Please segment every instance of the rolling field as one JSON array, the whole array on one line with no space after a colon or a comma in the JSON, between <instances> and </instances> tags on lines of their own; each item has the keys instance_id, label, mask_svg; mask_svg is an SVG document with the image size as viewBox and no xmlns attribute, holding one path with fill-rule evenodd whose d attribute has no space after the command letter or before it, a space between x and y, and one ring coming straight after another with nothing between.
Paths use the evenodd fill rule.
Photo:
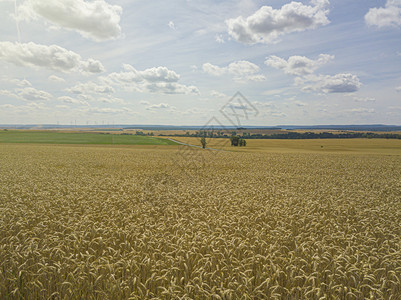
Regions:
<instances>
[{"instance_id":1,"label":"rolling field","mask_svg":"<svg viewBox=\"0 0 401 300\"><path fill-rule=\"evenodd\" d=\"M15 130L13 131L0 131L0 143L20 143L55 144L104 144L127 145L174 145L175 143L168 140L154 137L131 135L109 134L90 133L70 132L37 131L21 131Z\"/></svg>"},{"instance_id":2,"label":"rolling field","mask_svg":"<svg viewBox=\"0 0 401 300\"><path fill-rule=\"evenodd\" d=\"M247 139L247 147L231 147L229 139L208 138L207 141L207 147L229 151L252 152L256 152L295 153L312 153L355 154L369 154L392 155L401 155L401 140L393 139L304 139L296 140L274 139ZM192 137L170 137L174 140L194 145L201 146L200 138Z\"/></svg>"},{"instance_id":3,"label":"rolling field","mask_svg":"<svg viewBox=\"0 0 401 300\"><path fill-rule=\"evenodd\" d=\"M229 152L207 151L193 148L184 150L176 146L153 146L0 144L0 299L401 299L401 154L397 144L387 141L319 141L315 144L293 144L282 141L269 145L248 143L249 147Z\"/></svg>"}]
</instances>

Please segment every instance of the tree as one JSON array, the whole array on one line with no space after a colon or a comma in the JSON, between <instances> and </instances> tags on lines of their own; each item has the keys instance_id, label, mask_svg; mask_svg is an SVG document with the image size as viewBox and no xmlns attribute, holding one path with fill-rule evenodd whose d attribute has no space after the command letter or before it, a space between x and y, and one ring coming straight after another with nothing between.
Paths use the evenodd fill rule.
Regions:
<instances>
[{"instance_id":1,"label":"tree","mask_svg":"<svg viewBox=\"0 0 401 300\"><path fill-rule=\"evenodd\" d=\"M243 141L243 146L245 147L247 143L245 139Z\"/></svg>"},{"instance_id":2,"label":"tree","mask_svg":"<svg viewBox=\"0 0 401 300\"><path fill-rule=\"evenodd\" d=\"M205 149L206 147L207 142L206 141L205 137L202 137L201 140L202 148Z\"/></svg>"},{"instance_id":3,"label":"tree","mask_svg":"<svg viewBox=\"0 0 401 300\"><path fill-rule=\"evenodd\" d=\"M234 135L230 137L231 145L234 146L238 146L239 144L240 138L237 136Z\"/></svg>"}]
</instances>

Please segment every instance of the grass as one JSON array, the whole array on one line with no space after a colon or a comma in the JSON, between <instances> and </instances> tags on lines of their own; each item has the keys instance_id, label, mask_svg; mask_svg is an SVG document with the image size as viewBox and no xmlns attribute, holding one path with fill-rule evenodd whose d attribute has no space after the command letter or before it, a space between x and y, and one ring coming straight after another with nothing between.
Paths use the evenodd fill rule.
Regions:
<instances>
[{"instance_id":1,"label":"grass","mask_svg":"<svg viewBox=\"0 0 401 300\"><path fill-rule=\"evenodd\" d=\"M108 134L88 133L57 132L47 131L0 131L0 143L25 143L30 144L30 143L53 144L101 144L106 145L110 144L121 145L176 145L176 143L168 140L155 137L131 135Z\"/></svg>"},{"instance_id":2,"label":"grass","mask_svg":"<svg viewBox=\"0 0 401 300\"><path fill-rule=\"evenodd\" d=\"M215 152L192 148L181 152L178 147L143 146L2 144L0 148L0 299L398 299L401 294L401 251L401 156L352 152L320 152L312 147L309 151L266 151L261 148L245 152Z\"/></svg>"}]
</instances>

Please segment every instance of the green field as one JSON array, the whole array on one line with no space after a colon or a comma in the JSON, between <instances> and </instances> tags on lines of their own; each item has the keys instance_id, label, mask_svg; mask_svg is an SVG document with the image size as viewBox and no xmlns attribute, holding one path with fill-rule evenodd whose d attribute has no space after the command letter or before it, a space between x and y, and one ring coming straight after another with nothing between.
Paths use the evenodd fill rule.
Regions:
<instances>
[{"instance_id":1,"label":"green field","mask_svg":"<svg viewBox=\"0 0 401 300\"><path fill-rule=\"evenodd\" d=\"M52 144L101 144L105 145L109 144L124 145L175 145L176 143L168 140L159 138L146 136L128 135L106 134L93 133L65 132L39 131L0 131L0 143L29 143Z\"/></svg>"}]
</instances>

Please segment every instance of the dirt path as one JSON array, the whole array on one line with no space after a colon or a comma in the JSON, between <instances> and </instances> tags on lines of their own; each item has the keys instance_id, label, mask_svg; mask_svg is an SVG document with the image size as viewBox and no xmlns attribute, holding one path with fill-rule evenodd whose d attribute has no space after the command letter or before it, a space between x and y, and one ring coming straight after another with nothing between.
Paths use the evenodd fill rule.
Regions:
<instances>
[{"instance_id":1,"label":"dirt path","mask_svg":"<svg viewBox=\"0 0 401 300\"><path fill-rule=\"evenodd\" d=\"M220 149L211 148L205 147L207 148L203 148L200 146L194 145L182 142L169 138L165 138L167 139L174 142L179 143L177 144L188 146L197 148L202 149L216 151L228 152L228 151Z\"/></svg>"}]
</instances>

